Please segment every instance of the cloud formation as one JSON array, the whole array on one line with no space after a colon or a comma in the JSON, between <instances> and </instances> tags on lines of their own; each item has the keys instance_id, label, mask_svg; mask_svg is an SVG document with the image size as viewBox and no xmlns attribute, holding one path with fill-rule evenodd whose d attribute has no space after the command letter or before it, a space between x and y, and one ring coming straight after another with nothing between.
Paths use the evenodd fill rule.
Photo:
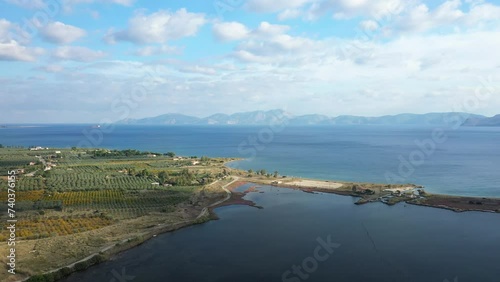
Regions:
<instances>
[{"instance_id":1,"label":"cloud formation","mask_svg":"<svg viewBox=\"0 0 500 282\"><path fill-rule=\"evenodd\" d=\"M80 0L62 0L61 4L82 9L66 10L57 21L50 19L35 30L23 30L24 18L33 22L37 1L8 0L4 6L15 11L0 19L0 62L8 70L0 78L0 95L7 93L17 98L8 106L0 105L0 111L20 121L30 121L31 117L44 116L49 121L58 121L63 115L66 121L95 122L110 113L114 119L110 106L114 101L126 99L137 86L147 85L147 98L130 113L132 118L174 112L205 116L218 112L234 112L260 109L285 108L297 114L319 113L334 116L343 114L366 115L394 114L403 112L468 111L489 115L497 113L500 106L500 55L494 51L500 49L500 6L493 1L459 0L422 1L380 0L307 0L273 1L249 0L241 8L225 12L224 19L216 17L214 11L198 3L166 4L170 9L162 9L148 1ZM463 109L463 104L479 87L490 89L496 94L472 110ZM58 112L60 108L67 109L67 114ZM9 15L24 15L17 19Z\"/></svg>"},{"instance_id":2,"label":"cloud formation","mask_svg":"<svg viewBox=\"0 0 500 282\"><path fill-rule=\"evenodd\" d=\"M161 10L148 15L140 12L129 20L128 29L113 32L113 30L106 35L105 40L110 43L114 43L118 41L127 41L139 44L152 43L165 43L168 41L196 35L200 27L204 25L207 21L204 14L194 13L190 13L185 9L181 9L175 12Z\"/></svg>"},{"instance_id":3,"label":"cloud formation","mask_svg":"<svg viewBox=\"0 0 500 282\"><path fill-rule=\"evenodd\" d=\"M76 46L63 46L55 49L52 54L53 57L60 60L66 60L82 62L91 62L100 59L104 58L107 54L102 51L97 51L90 49L86 47Z\"/></svg>"},{"instance_id":4,"label":"cloud formation","mask_svg":"<svg viewBox=\"0 0 500 282\"><path fill-rule=\"evenodd\" d=\"M80 28L70 25L65 24L61 22L55 21L57 22L52 22L40 28L40 34L44 40L51 43L58 44L68 44L73 42L85 36L86 36L86 31Z\"/></svg>"}]
</instances>

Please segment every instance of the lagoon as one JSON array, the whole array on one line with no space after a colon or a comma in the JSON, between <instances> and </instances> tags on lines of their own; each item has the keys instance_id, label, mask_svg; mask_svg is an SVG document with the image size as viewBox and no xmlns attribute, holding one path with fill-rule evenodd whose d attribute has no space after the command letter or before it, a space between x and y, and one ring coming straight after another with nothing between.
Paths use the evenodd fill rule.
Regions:
<instances>
[{"instance_id":1,"label":"lagoon","mask_svg":"<svg viewBox=\"0 0 500 282\"><path fill-rule=\"evenodd\" d=\"M421 282L438 281L497 281L500 276L498 265L498 254L500 250L500 218L498 214L480 213L475 212L459 213L439 209L400 204L390 207L378 203L361 206L353 205L353 198L329 194L311 194L295 190L265 186L245 196L264 208L258 209L246 206L230 206L216 209L219 220L160 235L140 246L120 254L112 260L91 268L85 272L74 274L64 281L68 282L85 281L112 281L120 273L136 281L294 281L410 281ZM310 261L321 241L339 244L324 261L318 261L316 266ZM302 268L302 274L307 275L307 280L293 273L294 266L303 266L305 261L306 269ZM326 252L321 250L320 255L325 256Z\"/></svg>"}]
</instances>

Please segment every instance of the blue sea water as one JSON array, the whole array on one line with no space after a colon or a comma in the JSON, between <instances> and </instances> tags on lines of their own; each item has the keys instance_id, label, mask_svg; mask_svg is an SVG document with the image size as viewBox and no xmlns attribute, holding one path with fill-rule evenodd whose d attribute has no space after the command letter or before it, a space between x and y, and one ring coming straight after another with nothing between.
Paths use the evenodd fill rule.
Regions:
<instances>
[{"instance_id":1,"label":"blue sea water","mask_svg":"<svg viewBox=\"0 0 500 282\"><path fill-rule=\"evenodd\" d=\"M81 146L86 147L102 147L114 149L125 149L129 148L159 152L175 151L178 155L217 156L247 158L242 161L231 163L232 167L247 169L265 169L270 172L278 171L283 175L306 177L333 180L393 183L413 183L425 186L428 192L456 195L500 197L500 174L497 170L500 166L500 128L476 128L442 129L441 136L437 142L434 137L435 127L358 126L288 127L278 130L266 127L169 126L116 126L110 130L84 125L40 125L35 127L16 127L0 128L0 144L9 145L63 147Z\"/></svg>"}]
</instances>

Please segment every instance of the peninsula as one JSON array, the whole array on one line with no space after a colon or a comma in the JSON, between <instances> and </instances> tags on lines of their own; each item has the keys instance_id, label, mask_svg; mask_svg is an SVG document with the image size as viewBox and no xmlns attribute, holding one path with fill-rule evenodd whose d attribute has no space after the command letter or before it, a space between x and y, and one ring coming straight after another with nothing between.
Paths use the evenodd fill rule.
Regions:
<instances>
[{"instance_id":1,"label":"peninsula","mask_svg":"<svg viewBox=\"0 0 500 282\"><path fill-rule=\"evenodd\" d=\"M13 188L0 190L0 208L6 212L1 213L0 251L3 265L11 263L5 254L10 253L12 247L7 244L12 237L7 225L9 220L15 219L15 245L14 274L6 267L0 268L1 281L54 281L103 261L122 251L133 247L161 233L204 222L217 218L212 209L225 205L257 205L243 198L248 193L255 192L261 184L300 190L309 193L331 193L359 198L356 204L379 202L391 205L401 202L460 211L500 212L500 199L457 197L427 194L421 186L410 184L402 185L325 181L310 179L292 178L274 173L235 170L225 165L237 158L210 158L202 156L178 156L172 152L162 153L131 150L84 149L78 148L62 149L34 147L30 148L0 148L0 186ZM252 183L252 188L242 191L235 190L246 183Z\"/></svg>"}]
</instances>

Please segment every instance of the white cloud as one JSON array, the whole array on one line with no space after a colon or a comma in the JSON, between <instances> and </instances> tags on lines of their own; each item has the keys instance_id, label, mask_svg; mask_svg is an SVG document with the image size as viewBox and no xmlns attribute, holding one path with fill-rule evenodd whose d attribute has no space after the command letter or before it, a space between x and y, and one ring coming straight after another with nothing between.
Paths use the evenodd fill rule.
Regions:
<instances>
[{"instance_id":1,"label":"white cloud","mask_svg":"<svg viewBox=\"0 0 500 282\"><path fill-rule=\"evenodd\" d=\"M11 40L12 38L11 33L10 33L13 26L12 23L11 23L5 19L0 19L0 42L7 42Z\"/></svg>"},{"instance_id":2,"label":"white cloud","mask_svg":"<svg viewBox=\"0 0 500 282\"><path fill-rule=\"evenodd\" d=\"M0 60L25 61L35 61L37 57L43 53L43 49L23 46L23 44L28 43L31 37L25 32L16 24L14 24L5 19L0 19Z\"/></svg>"},{"instance_id":3,"label":"white cloud","mask_svg":"<svg viewBox=\"0 0 500 282\"><path fill-rule=\"evenodd\" d=\"M230 41L246 39L268 39L285 33L290 30L290 27L286 25L279 25L271 24L267 22L261 22L258 27L252 30L242 24L238 22L223 22L214 24L213 29L213 33L215 37L219 40L224 41Z\"/></svg>"},{"instance_id":4,"label":"white cloud","mask_svg":"<svg viewBox=\"0 0 500 282\"><path fill-rule=\"evenodd\" d=\"M266 22L261 22L258 27L251 29L240 23L236 22L215 23L213 30L214 36L219 40L225 41L236 40L241 41L237 46L231 56L245 62L266 63L274 61L279 58L283 58L293 53L300 52L311 47L313 41L304 37L296 37L286 34L291 28L286 25L277 25Z\"/></svg>"},{"instance_id":5,"label":"white cloud","mask_svg":"<svg viewBox=\"0 0 500 282\"><path fill-rule=\"evenodd\" d=\"M178 69L180 72L189 73L199 74L206 75L215 75L217 74L217 70L214 68L205 66L195 65L186 65L184 66L183 66Z\"/></svg>"},{"instance_id":6,"label":"white cloud","mask_svg":"<svg viewBox=\"0 0 500 282\"><path fill-rule=\"evenodd\" d=\"M462 5L460 0L453 0L451 1L447 1L442 4L432 11L424 4L419 5L410 10L408 14L403 14L400 18L398 27L403 30L416 31L425 31L434 28L450 24L455 23L461 18L464 17L464 13L458 8Z\"/></svg>"},{"instance_id":7,"label":"white cloud","mask_svg":"<svg viewBox=\"0 0 500 282\"><path fill-rule=\"evenodd\" d=\"M433 10L432 10L425 4L421 4L414 7L406 13L400 15L396 22L395 27L399 30L421 32L443 27L451 27L455 26L460 27L472 27L477 28L480 23L492 21L500 22L500 7L498 6L486 3L476 3L472 5L469 11L465 10L461 1L459 0L450 0L444 2Z\"/></svg>"},{"instance_id":8,"label":"white cloud","mask_svg":"<svg viewBox=\"0 0 500 282\"><path fill-rule=\"evenodd\" d=\"M491 86L498 90L500 78L498 65L500 54L490 51L500 49L500 31L471 31L444 35L412 34L390 41L364 43L363 53L353 52L345 58L338 57L338 48L341 44L352 46L352 40L335 38L316 40L309 39L307 44L286 44L286 38L299 43L303 38L282 34L268 40L252 38L242 40L248 48L234 51L233 55L215 63L193 63L164 61L158 62L159 71L148 71L147 64L137 62L99 62L83 68L67 69L54 77L62 79L53 84L32 84L28 87L15 87L16 82L2 82L17 96L30 96L34 89L41 89L42 93L65 93L57 96L44 95L33 100L67 109L83 117L78 122L86 121L90 115L98 121L102 117L108 117L114 120L122 118L109 110L110 100L127 95L134 86L143 82L146 75L152 74L154 82L147 92L148 97L132 114L139 117L150 116L167 112L183 112L187 114L206 115L229 108L233 112L265 108L285 108L294 113L321 113L333 116L343 114L379 115L405 112L460 111L460 107L453 108L454 104L463 104L464 98L473 97L476 88L482 85L481 78L492 76ZM494 93L491 100L482 101L479 107L470 111L487 113L497 111L500 102ZM29 103L16 105L19 110L29 112ZM62 89L74 89L69 98ZM63 118L60 114L53 117L53 121ZM274 40L282 44L277 47L273 45ZM94 104L97 98L104 103ZM242 65L241 61L253 62ZM80 93L89 93L84 98Z\"/></svg>"},{"instance_id":9,"label":"white cloud","mask_svg":"<svg viewBox=\"0 0 500 282\"><path fill-rule=\"evenodd\" d=\"M484 3L480 4L478 3L471 8L465 20L464 19L465 24L471 26L477 24L481 22L490 21L500 21L500 6L494 5L488 3Z\"/></svg>"},{"instance_id":10,"label":"white cloud","mask_svg":"<svg viewBox=\"0 0 500 282\"><path fill-rule=\"evenodd\" d=\"M165 43L165 42L195 35L198 31L207 21L204 14L190 13L185 9L181 9L173 13L174 12L162 10L148 15L140 13L130 19L127 29L115 32L112 31L106 35L105 40L110 43L118 41L127 41L140 44L149 43Z\"/></svg>"},{"instance_id":11,"label":"white cloud","mask_svg":"<svg viewBox=\"0 0 500 282\"><path fill-rule=\"evenodd\" d=\"M102 51L96 51L85 47L75 46L63 46L55 49L52 55L54 58L62 60L67 60L83 62L88 62L98 60L108 55Z\"/></svg>"},{"instance_id":12,"label":"white cloud","mask_svg":"<svg viewBox=\"0 0 500 282\"><path fill-rule=\"evenodd\" d=\"M218 39L226 41L233 40L237 40L242 41L235 49L232 56L242 61L249 62L265 63L287 55L291 52L300 52L300 50L310 47L312 41L304 37L294 37L285 33L291 29L286 25L277 25L266 22L262 22L254 29L250 29L241 23L233 22L219 23L214 25L213 35Z\"/></svg>"},{"instance_id":13,"label":"white cloud","mask_svg":"<svg viewBox=\"0 0 500 282\"><path fill-rule=\"evenodd\" d=\"M362 16L375 18L388 17L399 14L406 6L410 5L412 1L404 0L380 0L376 1L370 0L330 0L325 2L321 9L330 10L334 11L334 17L341 19L344 18L352 18L358 16Z\"/></svg>"},{"instance_id":14,"label":"white cloud","mask_svg":"<svg viewBox=\"0 0 500 282\"><path fill-rule=\"evenodd\" d=\"M91 4L95 3L102 4L115 4L125 6L132 6L136 0L48 0L50 1L42 0L2 0L8 3L16 5L23 8L30 9L42 9L47 7L47 4L51 4L53 7L57 7L59 12L60 4L65 12L70 12L74 10L74 6L81 4Z\"/></svg>"},{"instance_id":15,"label":"white cloud","mask_svg":"<svg viewBox=\"0 0 500 282\"><path fill-rule=\"evenodd\" d=\"M95 3L102 4L115 4L125 6L132 6L135 2L135 0L60 0L62 5L65 12L72 12L74 8L74 6L81 4L91 4ZM17 1L23 1L21 0L14 0Z\"/></svg>"},{"instance_id":16,"label":"white cloud","mask_svg":"<svg viewBox=\"0 0 500 282\"><path fill-rule=\"evenodd\" d=\"M267 0L249 0L246 5L247 9L256 12L276 12L288 9L296 8L304 6L305 4L313 2L315 0L275 0L271 1Z\"/></svg>"},{"instance_id":17,"label":"white cloud","mask_svg":"<svg viewBox=\"0 0 500 282\"><path fill-rule=\"evenodd\" d=\"M77 40L86 35L86 31L77 27L70 25L65 24L61 22L53 22L46 25L39 30L40 34L44 40L52 43L59 44L68 44L73 42Z\"/></svg>"},{"instance_id":18,"label":"white cloud","mask_svg":"<svg viewBox=\"0 0 500 282\"><path fill-rule=\"evenodd\" d=\"M365 20L360 23L360 26L363 30L368 31L374 31L378 29L379 28L379 24L375 21L371 20Z\"/></svg>"},{"instance_id":19,"label":"white cloud","mask_svg":"<svg viewBox=\"0 0 500 282\"><path fill-rule=\"evenodd\" d=\"M12 23L5 19L0 19L0 43L8 43L12 41L13 40L20 43L24 44L28 43L31 39L31 37L27 32L20 28L20 26L16 24Z\"/></svg>"},{"instance_id":20,"label":"white cloud","mask_svg":"<svg viewBox=\"0 0 500 282\"><path fill-rule=\"evenodd\" d=\"M215 23L212 30L214 35L217 39L221 41L225 41L240 40L247 37L250 31L246 26L240 23L236 22L223 22L221 23Z\"/></svg>"},{"instance_id":21,"label":"white cloud","mask_svg":"<svg viewBox=\"0 0 500 282\"><path fill-rule=\"evenodd\" d=\"M302 15L302 11L300 9L294 8L288 8L290 9L286 9L278 14L278 19L282 21L290 19L294 19L299 17Z\"/></svg>"},{"instance_id":22,"label":"white cloud","mask_svg":"<svg viewBox=\"0 0 500 282\"><path fill-rule=\"evenodd\" d=\"M151 56L169 54L177 54L181 52L177 47L166 45L163 45L159 46L147 46L140 48L139 48L133 53L137 56Z\"/></svg>"},{"instance_id":23,"label":"white cloud","mask_svg":"<svg viewBox=\"0 0 500 282\"><path fill-rule=\"evenodd\" d=\"M17 42L13 40L9 42L4 42L0 43L0 60L13 61L35 61L38 55L40 55L43 53L43 49L39 48L34 48L26 47L21 45Z\"/></svg>"},{"instance_id":24,"label":"white cloud","mask_svg":"<svg viewBox=\"0 0 500 282\"><path fill-rule=\"evenodd\" d=\"M60 65L52 64L51 65L47 65L39 67L37 69L45 72L52 73L58 73L63 71L64 69L64 67Z\"/></svg>"},{"instance_id":25,"label":"white cloud","mask_svg":"<svg viewBox=\"0 0 500 282\"><path fill-rule=\"evenodd\" d=\"M24 8L31 9L37 9L45 7L46 3L42 0L4 0L5 2L19 6Z\"/></svg>"},{"instance_id":26,"label":"white cloud","mask_svg":"<svg viewBox=\"0 0 500 282\"><path fill-rule=\"evenodd\" d=\"M279 25L271 24L267 22L261 22L258 28L253 31L254 34L260 37L274 36L277 35L282 34L290 30L290 27L286 25Z\"/></svg>"},{"instance_id":27,"label":"white cloud","mask_svg":"<svg viewBox=\"0 0 500 282\"><path fill-rule=\"evenodd\" d=\"M247 3L246 7L250 10L256 12L279 12L278 19L283 20L302 17L308 20L315 19L326 14L333 13L334 17L338 19L346 19L360 16L377 18L390 16L399 14L405 7L411 4L414 0L409 1L397 0L308 0L293 0L289 1L285 0L272 1L262 0L252 0Z\"/></svg>"}]
</instances>

